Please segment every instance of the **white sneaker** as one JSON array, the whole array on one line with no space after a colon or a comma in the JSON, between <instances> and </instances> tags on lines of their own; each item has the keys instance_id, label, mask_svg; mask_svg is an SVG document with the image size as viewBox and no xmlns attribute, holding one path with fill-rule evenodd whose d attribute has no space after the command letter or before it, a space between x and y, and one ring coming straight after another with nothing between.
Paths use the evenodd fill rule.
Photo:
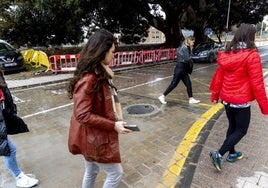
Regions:
<instances>
[{"instance_id":1,"label":"white sneaker","mask_svg":"<svg viewBox=\"0 0 268 188\"><path fill-rule=\"evenodd\" d=\"M17 187L30 188L38 184L39 180L28 176L26 175L22 172L16 177L16 185Z\"/></svg>"},{"instance_id":2,"label":"white sneaker","mask_svg":"<svg viewBox=\"0 0 268 188\"><path fill-rule=\"evenodd\" d=\"M196 104L200 102L200 100L197 100L192 97L189 99L189 104Z\"/></svg>"},{"instance_id":3,"label":"white sneaker","mask_svg":"<svg viewBox=\"0 0 268 188\"><path fill-rule=\"evenodd\" d=\"M166 100L165 102L165 97L166 96L162 95L158 97L159 101L163 104L167 104Z\"/></svg>"}]
</instances>

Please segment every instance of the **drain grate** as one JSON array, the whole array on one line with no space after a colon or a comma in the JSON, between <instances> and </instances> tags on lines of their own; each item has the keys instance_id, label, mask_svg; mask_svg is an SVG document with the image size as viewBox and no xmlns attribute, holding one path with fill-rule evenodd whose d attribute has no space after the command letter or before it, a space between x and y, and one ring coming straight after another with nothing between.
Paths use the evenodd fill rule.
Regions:
<instances>
[{"instance_id":1,"label":"drain grate","mask_svg":"<svg viewBox=\"0 0 268 188\"><path fill-rule=\"evenodd\" d=\"M127 108L128 115L129 114L146 114L151 113L156 109L151 105L141 104L139 105L134 105Z\"/></svg>"},{"instance_id":2,"label":"drain grate","mask_svg":"<svg viewBox=\"0 0 268 188\"><path fill-rule=\"evenodd\" d=\"M146 104L142 103L144 104L137 104L129 105L123 108L123 114L136 117L150 116L158 113L159 112L159 108L157 106L149 104Z\"/></svg>"}]
</instances>

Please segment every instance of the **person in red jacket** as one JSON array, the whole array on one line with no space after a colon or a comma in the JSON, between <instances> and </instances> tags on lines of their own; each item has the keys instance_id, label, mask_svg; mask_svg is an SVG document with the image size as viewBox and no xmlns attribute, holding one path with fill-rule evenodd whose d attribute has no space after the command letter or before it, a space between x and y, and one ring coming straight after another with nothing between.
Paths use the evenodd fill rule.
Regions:
<instances>
[{"instance_id":1,"label":"person in red jacket","mask_svg":"<svg viewBox=\"0 0 268 188\"><path fill-rule=\"evenodd\" d=\"M210 152L210 156L213 164L218 171L221 171L221 163L223 155L228 152L229 153L226 159L229 162L234 162L243 158L243 153L234 149L236 145L246 134L249 126L251 113L250 109L251 101L256 99L263 114L268 114L268 101L265 89L261 60L259 53L254 42L256 30L251 24L241 24L234 36L233 40L229 43L224 51L220 51L217 58L218 67L217 67L210 85L211 95L211 101L216 103L220 100L224 105L229 125L226 135L226 138L219 150Z\"/></svg>"},{"instance_id":2,"label":"person in red jacket","mask_svg":"<svg viewBox=\"0 0 268 188\"><path fill-rule=\"evenodd\" d=\"M69 151L73 154L82 154L84 158L85 170L84 176L82 184L82 188L94 187L95 181L100 169L104 170L107 176L102 188L117 188L123 175L119 146L119 134L126 134L132 131L123 126L127 123L123 121L121 106L117 94L117 90L112 81L114 73L108 66L114 57L115 47L116 40L112 33L103 29L97 31L89 37L89 40L81 52L77 68L72 79L70 81L67 88L69 98L74 100L74 106L70 124L68 142Z\"/></svg>"}]
</instances>

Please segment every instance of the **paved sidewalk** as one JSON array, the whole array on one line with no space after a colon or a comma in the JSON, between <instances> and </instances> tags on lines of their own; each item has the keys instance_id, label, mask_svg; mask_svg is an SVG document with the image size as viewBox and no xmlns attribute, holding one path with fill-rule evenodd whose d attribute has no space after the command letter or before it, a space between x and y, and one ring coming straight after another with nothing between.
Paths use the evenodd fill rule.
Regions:
<instances>
[{"instance_id":1,"label":"paved sidewalk","mask_svg":"<svg viewBox=\"0 0 268 188\"><path fill-rule=\"evenodd\" d=\"M248 133L237 146L237 150L244 152L244 159L232 164L227 162L224 160L222 165L223 169L220 173L216 171L211 162L209 156L209 152L218 149L224 140L227 127L227 119L223 109L222 109L214 116L209 120L200 133L195 143L195 147L192 149L180 174L180 179L175 187L182 188L189 188L187 187L195 188L232 188L236 187L239 188L268 188L268 116L262 115L256 102L252 102L252 117ZM34 85L36 86L49 83L58 82L63 80L67 80L72 77L72 74L56 74L54 75L33 77L28 79L21 79L11 80L7 75L7 82L10 89L30 87ZM266 75L266 85L268 85L268 78Z\"/></svg>"},{"instance_id":2,"label":"paved sidewalk","mask_svg":"<svg viewBox=\"0 0 268 188\"><path fill-rule=\"evenodd\" d=\"M22 76L22 78L13 78L13 75L5 75L6 81L10 89L20 88L24 88L36 86L40 85L47 84L64 81L69 79L73 77L73 73L61 73L57 74L53 74L41 76L40 75L28 77L30 78L25 78L25 76ZM117 72L132 69L136 69L142 67L151 66L156 65L152 63L153 64L147 63L149 64L141 65L134 65L130 67L124 66L126 67L117 67L113 68L113 71ZM169 61L165 62L160 62L156 64L159 64L163 64L168 62Z\"/></svg>"},{"instance_id":3,"label":"paved sidewalk","mask_svg":"<svg viewBox=\"0 0 268 188\"><path fill-rule=\"evenodd\" d=\"M219 149L225 139L225 135L228 127L228 121L223 107L218 113L219 114L214 115L202 130L199 135L199 139L196 140L196 145L192 150L185 164L184 170L180 175L181 179L175 187L181 187L202 188L207 187L214 188L224 188L228 187L233 188L268 188L268 116L262 114L256 101L253 101L251 108L251 122L247 134L237 145L236 150L244 153L244 158L234 163L230 163L226 161L227 154L223 157L222 168L222 172L217 172L212 164L209 154L212 151ZM264 71L264 76L266 88L266 93L268 93L268 70Z\"/></svg>"},{"instance_id":4,"label":"paved sidewalk","mask_svg":"<svg viewBox=\"0 0 268 188\"><path fill-rule=\"evenodd\" d=\"M46 84L63 81L63 80L67 80L73 76L72 72L67 74L59 74L44 76L39 76L33 77L26 79L9 79L8 80L9 76L4 76L6 77L6 81L10 89L20 88L24 88L36 86Z\"/></svg>"},{"instance_id":5,"label":"paved sidewalk","mask_svg":"<svg viewBox=\"0 0 268 188\"><path fill-rule=\"evenodd\" d=\"M225 111L217 118L212 119L202 131L194 153L192 159L188 163L186 170L181 175L181 182L178 183L176 187L180 187L184 188L188 187L195 188L206 188L204 187L215 188L268 188L268 116L262 115L256 102L252 102L251 113L252 116L250 126L247 134L239 143L236 148L238 151L242 151L244 155L244 158L234 163L230 163L225 160L227 154L225 154L222 164L222 172L217 172L214 167L209 156L210 151L214 151L218 149L224 141L226 130L228 126L228 121L225 114ZM201 154L197 152L201 150Z\"/></svg>"}]
</instances>

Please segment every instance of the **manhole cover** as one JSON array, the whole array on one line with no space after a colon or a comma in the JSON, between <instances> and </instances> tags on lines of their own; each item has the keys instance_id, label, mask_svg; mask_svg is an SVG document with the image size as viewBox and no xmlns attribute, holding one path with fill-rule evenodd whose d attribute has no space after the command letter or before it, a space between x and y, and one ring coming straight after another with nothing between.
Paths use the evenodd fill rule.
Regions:
<instances>
[{"instance_id":1,"label":"manhole cover","mask_svg":"<svg viewBox=\"0 0 268 188\"><path fill-rule=\"evenodd\" d=\"M151 115L156 113L160 111L159 110L157 107L150 104L134 104L136 105L131 105L124 108L126 110L124 110L127 114L132 115L142 116L145 115Z\"/></svg>"}]
</instances>

